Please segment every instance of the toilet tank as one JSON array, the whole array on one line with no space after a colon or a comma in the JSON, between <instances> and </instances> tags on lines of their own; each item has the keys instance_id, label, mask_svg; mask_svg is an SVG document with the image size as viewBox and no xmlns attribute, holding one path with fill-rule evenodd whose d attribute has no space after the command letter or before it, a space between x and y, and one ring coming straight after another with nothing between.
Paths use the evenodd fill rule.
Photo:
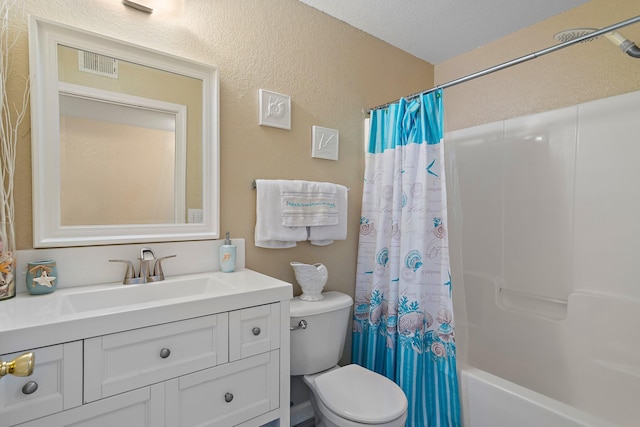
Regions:
<instances>
[{"instance_id":1,"label":"toilet tank","mask_svg":"<svg viewBox=\"0 0 640 427\"><path fill-rule=\"evenodd\" d=\"M319 301L303 301L298 297L292 298L290 306L290 326L297 327L302 319L307 323L306 329L297 329L290 332L291 343L290 366L290 375L304 375L317 373L329 369L337 364L342 355L349 323L350 311L353 301L351 297L339 292L329 291L322 294L324 298Z\"/></svg>"}]
</instances>

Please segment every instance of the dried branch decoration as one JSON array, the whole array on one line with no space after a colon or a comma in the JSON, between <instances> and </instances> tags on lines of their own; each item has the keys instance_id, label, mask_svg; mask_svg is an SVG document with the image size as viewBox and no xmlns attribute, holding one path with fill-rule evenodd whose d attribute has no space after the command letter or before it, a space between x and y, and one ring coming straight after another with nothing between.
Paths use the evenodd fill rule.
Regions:
<instances>
[{"instance_id":1,"label":"dried branch decoration","mask_svg":"<svg viewBox=\"0 0 640 427\"><path fill-rule=\"evenodd\" d=\"M24 90L18 103L10 101L8 95L8 82L12 77L12 52L19 37L10 35L10 11L20 0L1 0L0 7L0 179L2 184L0 188L0 202L2 206L0 210L0 252L4 268L0 272L0 298L13 296L15 289L13 273L11 267L6 274L4 270L9 266L15 265L15 258L16 244L14 223L15 217L14 190L14 181L17 143L19 139L18 130L25 117L29 99L29 81L27 76L18 77L24 79Z\"/></svg>"}]
</instances>

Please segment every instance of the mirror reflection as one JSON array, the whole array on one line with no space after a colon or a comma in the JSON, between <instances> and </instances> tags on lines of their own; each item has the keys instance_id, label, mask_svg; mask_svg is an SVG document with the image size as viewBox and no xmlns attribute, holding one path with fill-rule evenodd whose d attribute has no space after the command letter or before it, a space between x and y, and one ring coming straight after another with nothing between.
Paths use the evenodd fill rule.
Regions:
<instances>
[{"instance_id":1,"label":"mirror reflection","mask_svg":"<svg viewBox=\"0 0 640 427\"><path fill-rule=\"evenodd\" d=\"M197 79L66 46L58 45L58 80L60 84L60 118L61 222L62 226L91 225L184 223L190 218L192 223L201 221L200 216L187 214L202 210L201 131L202 81Z\"/></svg>"}]
</instances>

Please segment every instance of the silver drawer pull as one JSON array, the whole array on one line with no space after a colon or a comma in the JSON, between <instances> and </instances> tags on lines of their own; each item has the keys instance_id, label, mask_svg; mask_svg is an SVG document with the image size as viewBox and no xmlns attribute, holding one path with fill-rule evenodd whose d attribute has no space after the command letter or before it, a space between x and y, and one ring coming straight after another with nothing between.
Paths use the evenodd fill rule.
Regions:
<instances>
[{"instance_id":1,"label":"silver drawer pull","mask_svg":"<svg viewBox=\"0 0 640 427\"><path fill-rule=\"evenodd\" d=\"M170 349L166 348L163 348L160 352L160 357L164 359L169 357L171 353Z\"/></svg>"},{"instance_id":2,"label":"silver drawer pull","mask_svg":"<svg viewBox=\"0 0 640 427\"><path fill-rule=\"evenodd\" d=\"M38 388L38 386L37 382L33 381L28 381L22 388L22 390L23 394L28 395L33 394Z\"/></svg>"},{"instance_id":3,"label":"silver drawer pull","mask_svg":"<svg viewBox=\"0 0 640 427\"><path fill-rule=\"evenodd\" d=\"M290 326L290 331L294 331L300 329L306 329L307 327L307 321L305 320L300 320L297 326Z\"/></svg>"},{"instance_id":4,"label":"silver drawer pull","mask_svg":"<svg viewBox=\"0 0 640 427\"><path fill-rule=\"evenodd\" d=\"M224 396L225 402L229 403L230 402L232 401L234 397L232 393L228 393L227 391Z\"/></svg>"},{"instance_id":5,"label":"silver drawer pull","mask_svg":"<svg viewBox=\"0 0 640 427\"><path fill-rule=\"evenodd\" d=\"M254 327L252 330L253 335L256 336L260 335L261 331L262 330L258 327Z\"/></svg>"}]
</instances>

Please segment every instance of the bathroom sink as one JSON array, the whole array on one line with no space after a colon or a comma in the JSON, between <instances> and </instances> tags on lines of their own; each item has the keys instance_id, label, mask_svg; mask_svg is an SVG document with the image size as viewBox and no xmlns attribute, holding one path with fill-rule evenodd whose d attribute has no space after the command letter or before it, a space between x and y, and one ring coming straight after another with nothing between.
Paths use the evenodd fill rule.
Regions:
<instances>
[{"instance_id":1,"label":"bathroom sink","mask_svg":"<svg viewBox=\"0 0 640 427\"><path fill-rule=\"evenodd\" d=\"M60 314L67 314L116 308L121 309L125 307L140 304L148 304L168 302L179 298L198 297L211 297L232 294L236 289L233 285L209 276L190 278L168 279L164 281L133 285L111 285L97 289L67 294L63 296L60 306Z\"/></svg>"}]
</instances>

